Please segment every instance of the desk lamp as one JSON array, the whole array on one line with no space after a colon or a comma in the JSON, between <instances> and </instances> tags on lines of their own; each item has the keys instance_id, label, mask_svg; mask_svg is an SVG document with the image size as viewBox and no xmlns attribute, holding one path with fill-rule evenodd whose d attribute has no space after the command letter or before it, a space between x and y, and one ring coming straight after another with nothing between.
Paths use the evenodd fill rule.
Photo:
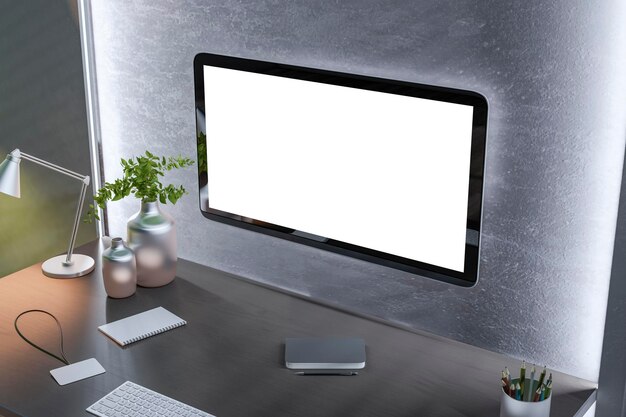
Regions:
<instances>
[{"instance_id":1,"label":"desk lamp","mask_svg":"<svg viewBox=\"0 0 626 417\"><path fill-rule=\"evenodd\" d=\"M81 175L61 167L22 152L18 149L14 149L0 165L0 193L4 193L13 197L20 198L20 183L19 164L22 158L24 159L79 180L82 182L82 189L71 236L68 250L66 255L62 255L56 256L45 261L42 265L43 272L46 276L56 278L66 278L83 276L91 272L94 268L95 264L94 259L88 256L80 254L73 254L74 247L81 213L87 188L90 182L90 177Z\"/></svg>"}]
</instances>

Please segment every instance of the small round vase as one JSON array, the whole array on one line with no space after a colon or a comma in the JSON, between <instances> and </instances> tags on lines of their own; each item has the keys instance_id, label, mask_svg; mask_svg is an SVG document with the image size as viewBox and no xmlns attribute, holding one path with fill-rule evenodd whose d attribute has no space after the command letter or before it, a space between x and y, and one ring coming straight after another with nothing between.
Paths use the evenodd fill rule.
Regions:
<instances>
[{"instance_id":1,"label":"small round vase","mask_svg":"<svg viewBox=\"0 0 626 417\"><path fill-rule=\"evenodd\" d=\"M172 282L176 275L177 253L176 230L173 218L160 210L158 202L154 201L142 201L140 211L131 217L127 222L128 244L135 253L137 265L137 285L144 287L159 287Z\"/></svg>"},{"instance_id":2,"label":"small round vase","mask_svg":"<svg viewBox=\"0 0 626 417\"><path fill-rule=\"evenodd\" d=\"M109 297L116 298L126 298L136 293L137 275L135 256L132 250L126 246L121 238L114 238L111 242L111 246L104 251L102 255L102 273L106 292Z\"/></svg>"}]
</instances>

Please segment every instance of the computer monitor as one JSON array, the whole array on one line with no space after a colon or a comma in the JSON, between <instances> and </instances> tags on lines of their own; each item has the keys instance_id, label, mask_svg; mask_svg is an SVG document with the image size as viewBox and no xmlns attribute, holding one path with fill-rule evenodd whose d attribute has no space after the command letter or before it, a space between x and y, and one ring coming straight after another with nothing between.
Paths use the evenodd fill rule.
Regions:
<instances>
[{"instance_id":1,"label":"computer monitor","mask_svg":"<svg viewBox=\"0 0 626 417\"><path fill-rule=\"evenodd\" d=\"M421 275L465 286L472 286L478 280L483 180L487 114L487 103L484 97L474 92L219 55L199 53L194 60L198 158L201 211L207 218Z\"/></svg>"}]
</instances>

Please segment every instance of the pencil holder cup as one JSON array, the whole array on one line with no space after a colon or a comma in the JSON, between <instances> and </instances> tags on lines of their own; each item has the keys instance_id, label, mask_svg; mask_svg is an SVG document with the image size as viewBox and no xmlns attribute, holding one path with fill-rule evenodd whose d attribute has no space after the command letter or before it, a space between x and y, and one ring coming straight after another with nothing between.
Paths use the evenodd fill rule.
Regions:
<instances>
[{"instance_id":1,"label":"pencil holder cup","mask_svg":"<svg viewBox=\"0 0 626 417\"><path fill-rule=\"evenodd\" d=\"M550 394L548 398L537 402L532 402L517 400L511 397L501 388L501 396L500 417L549 417L550 413L551 402L552 394ZM517 383L518 379L514 379L513 382ZM535 387L539 381L535 381Z\"/></svg>"}]
</instances>

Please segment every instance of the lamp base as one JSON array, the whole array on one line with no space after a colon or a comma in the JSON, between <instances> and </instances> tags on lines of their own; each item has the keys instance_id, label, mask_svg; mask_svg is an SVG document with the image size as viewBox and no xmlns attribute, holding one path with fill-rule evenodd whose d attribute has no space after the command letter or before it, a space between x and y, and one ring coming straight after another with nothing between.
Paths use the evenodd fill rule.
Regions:
<instances>
[{"instance_id":1,"label":"lamp base","mask_svg":"<svg viewBox=\"0 0 626 417\"><path fill-rule=\"evenodd\" d=\"M45 261L42 265L42 270L45 276L55 278L70 278L83 276L88 274L93 271L95 264L94 259L88 256L80 254L72 254L72 265L64 265L67 255L62 255L56 256Z\"/></svg>"}]
</instances>

